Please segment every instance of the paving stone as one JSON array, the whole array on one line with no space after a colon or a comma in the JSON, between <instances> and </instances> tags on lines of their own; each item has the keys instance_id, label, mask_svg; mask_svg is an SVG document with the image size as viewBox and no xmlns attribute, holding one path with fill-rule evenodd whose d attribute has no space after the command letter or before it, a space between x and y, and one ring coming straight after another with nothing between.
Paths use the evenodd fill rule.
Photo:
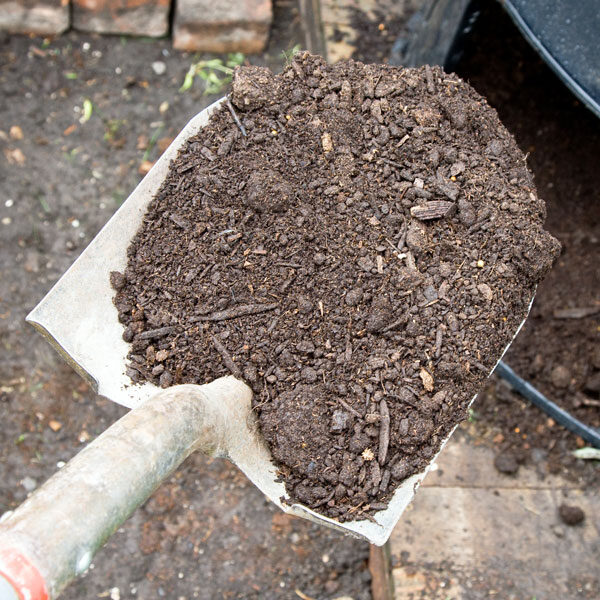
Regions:
<instances>
[{"instance_id":1,"label":"paving stone","mask_svg":"<svg viewBox=\"0 0 600 600\"><path fill-rule=\"evenodd\" d=\"M178 0L175 7L173 42L174 47L181 50L215 52L215 53L240 52L247 54L259 53L266 47L272 18L272 0L222 0L218 2L211 0Z\"/></svg>"},{"instance_id":2,"label":"paving stone","mask_svg":"<svg viewBox=\"0 0 600 600\"><path fill-rule=\"evenodd\" d=\"M157 37L166 35L169 30L169 22L170 0L71 0L73 5L72 14L74 28L80 30L101 33L113 33L139 35Z\"/></svg>"},{"instance_id":3,"label":"paving stone","mask_svg":"<svg viewBox=\"0 0 600 600\"><path fill-rule=\"evenodd\" d=\"M440 455L438 469L428 475L394 531L390 540L395 588L395 600L406 600L425 597L429 600L470 600L476 598L528 598L569 600L586 596L578 596L578 588L587 585L594 591L600 584L597 567L598 533L600 526L600 499L595 491L578 489L575 483L553 476L540 479L532 468L522 466L517 477L508 477L497 472L493 465L494 452L488 448L454 438ZM580 506L589 517L576 527L562 528L557 507L564 503Z\"/></svg>"},{"instance_id":4,"label":"paving stone","mask_svg":"<svg viewBox=\"0 0 600 600\"><path fill-rule=\"evenodd\" d=\"M54 35L62 33L69 28L70 21L69 16L69 0L0 0L0 29L13 33L30 33L42 35Z\"/></svg>"}]
</instances>

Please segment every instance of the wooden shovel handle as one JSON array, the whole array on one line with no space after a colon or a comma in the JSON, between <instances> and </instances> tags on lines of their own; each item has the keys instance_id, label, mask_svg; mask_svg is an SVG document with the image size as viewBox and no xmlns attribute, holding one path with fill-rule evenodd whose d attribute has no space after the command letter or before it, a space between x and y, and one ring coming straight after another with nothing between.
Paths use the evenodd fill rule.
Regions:
<instances>
[{"instance_id":1,"label":"wooden shovel handle","mask_svg":"<svg viewBox=\"0 0 600 600\"><path fill-rule=\"evenodd\" d=\"M176 386L160 392L124 416L84 449L13 512L4 514L0 527L0 596L16 600L44 600L56 598L69 582L88 568L95 553L129 516L192 451L199 450L211 456L225 456L227 447L226 433L227 425L222 408L227 403L243 419L250 412L251 390L244 383L232 377L225 377L203 386L188 385Z\"/></svg>"}]
</instances>

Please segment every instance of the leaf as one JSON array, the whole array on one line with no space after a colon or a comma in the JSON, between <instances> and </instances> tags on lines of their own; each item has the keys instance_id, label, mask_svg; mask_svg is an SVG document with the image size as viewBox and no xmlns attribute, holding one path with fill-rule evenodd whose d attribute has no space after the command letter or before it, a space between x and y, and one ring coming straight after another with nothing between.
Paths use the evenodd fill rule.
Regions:
<instances>
[{"instance_id":1,"label":"leaf","mask_svg":"<svg viewBox=\"0 0 600 600\"><path fill-rule=\"evenodd\" d=\"M184 92L188 90L192 87L194 79L196 72L195 65L192 65L188 70L185 77L182 85L179 90L179 92Z\"/></svg>"},{"instance_id":2,"label":"leaf","mask_svg":"<svg viewBox=\"0 0 600 600\"><path fill-rule=\"evenodd\" d=\"M572 452L573 456L580 459L589 460L600 460L600 449L591 447L583 447Z\"/></svg>"},{"instance_id":3,"label":"leaf","mask_svg":"<svg viewBox=\"0 0 600 600\"><path fill-rule=\"evenodd\" d=\"M83 124L87 122L91 118L93 111L93 105L90 99L86 98L83 102L83 114L80 119L80 123Z\"/></svg>"},{"instance_id":4,"label":"leaf","mask_svg":"<svg viewBox=\"0 0 600 600\"><path fill-rule=\"evenodd\" d=\"M78 77L77 73L73 72L68 72L64 74L67 79L74 80L78 78Z\"/></svg>"}]
</instances>

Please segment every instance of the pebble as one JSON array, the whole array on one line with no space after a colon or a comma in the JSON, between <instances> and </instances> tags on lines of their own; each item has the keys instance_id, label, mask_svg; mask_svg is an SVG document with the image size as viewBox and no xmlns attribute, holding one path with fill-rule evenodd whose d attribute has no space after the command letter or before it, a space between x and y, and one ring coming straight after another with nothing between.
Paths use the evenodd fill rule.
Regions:
<instances>
[{"instance_id":1,"label":"pebble","mask_svg":"<svg viewBox=\"0 0 600 600\"><path fill-rule=\"evenodd\" d=\"M571 375L569 371L564 365L558 365L554 367L551 373L551 379L552 383L556 388L563 389L568 387L571 379Z\"/></svg>"},{"instance_id":2,"label":"pebble","mask_svg":"<svg viewBox=\"0 0 600 600\"><path fill-rule=\"evenodd\" d=\"M565 530L561 527L557 525L553 525L551 529L555 536L559 538L563 538L565 535Z\"/></svg>"},{"instance_id":3,"label":"pebble","mask_svg":"<svg viewBox=\"0 0 600 600\"><path fill-rule=\"evenodd\" d=\"M156 75L162 75L165 73L167 69L166 64L162 61L156 61L152 63L152 68Z\"/></svg>"},{"instance_id":4,"label":"pebble","mask_svg":"<svg viewBox=\"0 0 600 600\"><path fill-rule=\"evenodd\" d=\"M584 390L596 393L600 392L600 371L588 377L584 386Z\"/></svg>"},{"instance_id":5,"label":"pebble","mask_svg":"<svg viewBox=\"0 0 600 600\"><path fill-rule=\"evenodd\" d=\"M494 465L499 472L506 474L516 474L519 468L519 465L514 455L508 452L504 452L497 455L494 460Z\"/></svg>"},{"instance_id":6,"label":"pebble","mask_svg":"<svg viewBox=\"0 0 600 600\"><path fill-rule=\"evenodd\" d=\"M337 410L333 412L332 418L331 431L340 432L347 428L350 415L345 411L341 410Z\"/></svg>"},{"instance_id":7,"label":"pebble","mask_svg":"<svg viewBox=\"0 0 600 600\"><path fill-rule=\"evenodd\" d=\"M573 526L580 524L585 518L585 513L581 508L577 506L573 506L565 504L561 504L558 509L559 515L561 519L566 525Z\"/></svg>"},{"instance_id":8,"label":"pebble","mask_svg":"<svg viewBox=\"0 0 600 600\"><path fill-rule=\"evenodd\" d=\"M324 264L326 260L326 256L324 254L320 253L316 253L313 258L314 263L319 266L323 265Z\"/></svg>"},{"instance_id":9,"label":"pebble","mask_svg":"<svg viewBox=\"0 0 600 600\"><path fill-rule=\"evenodd\" d=\"M28 492L32 492L37 486L37 481L31 477L27 476L21 480L21 484L26 491Z\"/></svg>"}]
</instances>

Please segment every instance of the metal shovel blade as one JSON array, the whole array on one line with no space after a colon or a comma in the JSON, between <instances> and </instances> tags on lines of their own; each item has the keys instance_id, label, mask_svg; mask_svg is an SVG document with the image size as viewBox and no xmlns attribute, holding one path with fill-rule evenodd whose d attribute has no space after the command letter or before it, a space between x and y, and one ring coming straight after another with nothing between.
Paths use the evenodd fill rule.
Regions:
<instances>
[{"instance_id":1,"label":"metal shovel blade","mask_svg":"<svg viewBox=\"0 0 600 600\"><path fill-rule=\"evenodd\" d=\"M122 338L123 329L112 301L114 294L108 277L111 271L123 271L127 263L126 250L141 224L148 205L158 190L180 148L207 123L210 114L222 103L221 99L205 109L191 120L111 219L36 308L26 318L92 386L97 393L131 409L160 391L153 384L133 385L126 373L128 345ZM283 483L277 481L277 469L257 427L241 428L226 441L227 449L226 455L267 497L284 511L367 540L376 545L384 545L436 457L425 470L408 478L396 490L387 508L376 513L372 520L360 520L342 523L323 516L300 504L287 504L280 500L288 497ZM248 420L254 416L248 407Z\"/></svg>"}]
</instances>

